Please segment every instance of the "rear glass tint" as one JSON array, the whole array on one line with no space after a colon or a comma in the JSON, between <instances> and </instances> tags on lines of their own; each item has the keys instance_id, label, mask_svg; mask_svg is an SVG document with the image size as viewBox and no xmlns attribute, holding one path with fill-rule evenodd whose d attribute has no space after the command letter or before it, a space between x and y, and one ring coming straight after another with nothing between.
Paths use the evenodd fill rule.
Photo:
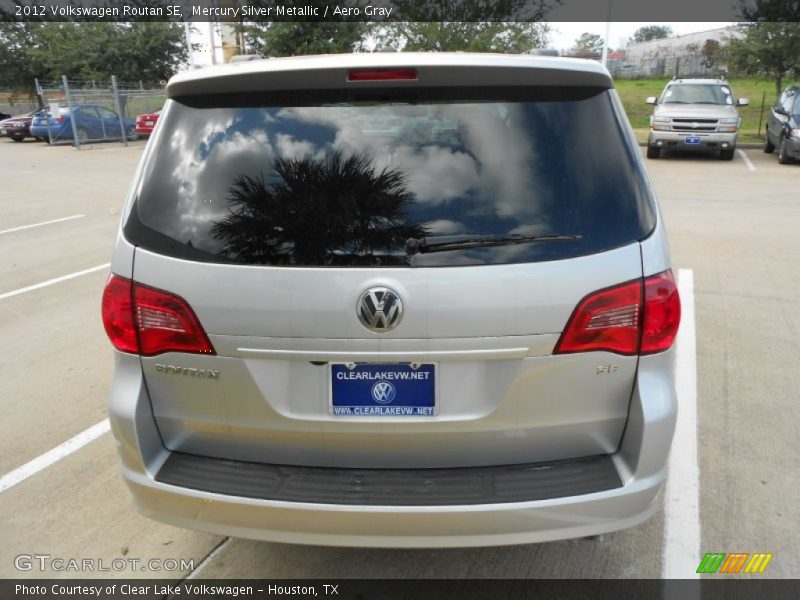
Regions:
<instances>
[{"instance_id":1,"label":"rear glass tint","mask_svg":"<svg viewBox=\"0 0 800 600\"><path fill-rule=\"evenodd\" d=\"M151 150L124 234L132 243L160 253L193 260L262 265L323 266L440 266L518 263L574 257L612 249L646 237L655 223L653 208L637 162L617 120L608 89L551 88L476 90L331 91L284 94L208 96L174 99L161 119L158 144ZM534 235L579 236L577 240L460 249L410 255L406 250L408 239L423 239L429 244L486 236L529 236Z\"/></svg>"}]
</instances>

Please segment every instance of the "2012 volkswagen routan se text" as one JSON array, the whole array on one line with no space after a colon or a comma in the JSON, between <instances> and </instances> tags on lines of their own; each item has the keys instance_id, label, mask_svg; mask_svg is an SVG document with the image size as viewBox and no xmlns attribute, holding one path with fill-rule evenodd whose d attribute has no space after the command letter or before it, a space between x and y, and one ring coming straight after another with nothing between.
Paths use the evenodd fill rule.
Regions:
<instances>
[{"instance_id":1,"label":"2012 volkswagen routan se text","mask_svg":"<svg viewBox=\"0 0 800 600\"><path fill-rule=\"evenodd\" d=\"M676 414L672 350L681 311L662 222L640 153L606 69L594 62L529 56L382 53L255 61L175 75L167 87L168 99L141 161L125 207L102 305L104 323L116 353L109 409L125 479L141 512L160 521L219 534L286 542L353 546L420 547L516 544L592 535L632 526L652 515L663 483Z\"/></svg>"}]
</instances>

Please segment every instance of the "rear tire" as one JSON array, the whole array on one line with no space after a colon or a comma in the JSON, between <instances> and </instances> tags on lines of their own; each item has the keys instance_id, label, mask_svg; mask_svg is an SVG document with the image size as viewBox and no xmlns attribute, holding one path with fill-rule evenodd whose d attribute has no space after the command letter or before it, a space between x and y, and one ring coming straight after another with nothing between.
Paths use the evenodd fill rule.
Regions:
<instances>
[{"instance_id":1,"label":"rear tire","mask_svg":"<svg viewBox=\"0 0 800 600\"><path fill-rule=\"evenodd\" d=\"M774 152L775 148L775 145L770 142L768 134L765 136L763 149L764 153L770 154Z\"/></svg>"},{"instance_id":2,"label":"rear tire","mask_svg":"<svg viewBox=\"0 0 800 600\"><path fill-rule=\"evenodd\" d=\"M792 161L788 154L786 146L786 141L785 137L782 137L779 143L778 152L778 160L779 164L790 164Z\"/></svg>"},{"instance_id":3,"label":"rear tire","mask_svg":"<svg viewBox=\"0 0 800 600\"><path fill-rule=\"evenodd\" d=\"M725 161L729 161L733 160L734 156L735 149L725 149L727 150L722 150L720 153L720 159Z\"/></svg>"},{"instance_id":4,"label":"rear tire","mask_svg":"<svg viewBox=\"0 0 800 600\"><path fill-rule=\"evenodd\" d=\"M656 147L648 146L647 149L646 155L648 159L657 159L661 158L661 149Z\"/></svg>"},{"instance_id":5,"label":"rear tire","mask_svg":"<svg viewBox=\"0 0 800 600\"><path fill-rule=\"evenodd\" d=\"M16 142L22 142L24 139L24 137L11 137L12 140Z\"/></svg>"}]
</instances>

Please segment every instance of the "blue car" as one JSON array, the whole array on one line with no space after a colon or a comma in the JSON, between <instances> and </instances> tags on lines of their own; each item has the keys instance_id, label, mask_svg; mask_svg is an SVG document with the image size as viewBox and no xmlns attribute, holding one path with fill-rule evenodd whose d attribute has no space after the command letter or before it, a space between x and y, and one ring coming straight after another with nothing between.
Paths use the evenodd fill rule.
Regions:
<instances>
[{"instance_id":1,"label":"blue car","mask_svg":"<svg viewBox=\"0 0 800 600\"><path fill-rule=\"evenodd\" d=\"M71 107L60 107L58 116L49 111L44 115L34 117L31 123L30 130L32 137L46 141L58 141L74 139L72 119L75 118L75 134L80 142L84 143L92 140L121 139L120 122L118 114L102 106L84 104ZM126 137L130 140L137 139L138 135L135 130L135 121L128 119L123 119Z\"/></svg>"}]
</instances>

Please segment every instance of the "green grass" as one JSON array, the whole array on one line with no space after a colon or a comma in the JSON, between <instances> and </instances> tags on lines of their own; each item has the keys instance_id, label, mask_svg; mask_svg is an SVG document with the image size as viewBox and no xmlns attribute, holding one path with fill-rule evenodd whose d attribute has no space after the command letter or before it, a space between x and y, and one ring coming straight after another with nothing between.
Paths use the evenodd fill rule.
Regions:
<instances>
[{"instance_id":1,"label":"green grass","mask_svg":"<svg viewBox=\"0 0 800 600\"><path fill-rule=\"evenodd\" d=\"M739 138L740 142L762 142L763 132L769 109L773 104L775 99L774 83L770 80L747 78L730 78L729 81L737 98L744 97L750 100L750 106L738 108L742 118L742 126ZM645 103L647 96L659 96L669 78L653 79L615 80L615 86L624 106L632 126L636 131L637 136L642 142L646 139L649 126L649 118L654 107ZM762 107L762 97L763 101L764 117L761 128L761 133L758 132L759 117Z\"/></svg>"}]
</instances>

